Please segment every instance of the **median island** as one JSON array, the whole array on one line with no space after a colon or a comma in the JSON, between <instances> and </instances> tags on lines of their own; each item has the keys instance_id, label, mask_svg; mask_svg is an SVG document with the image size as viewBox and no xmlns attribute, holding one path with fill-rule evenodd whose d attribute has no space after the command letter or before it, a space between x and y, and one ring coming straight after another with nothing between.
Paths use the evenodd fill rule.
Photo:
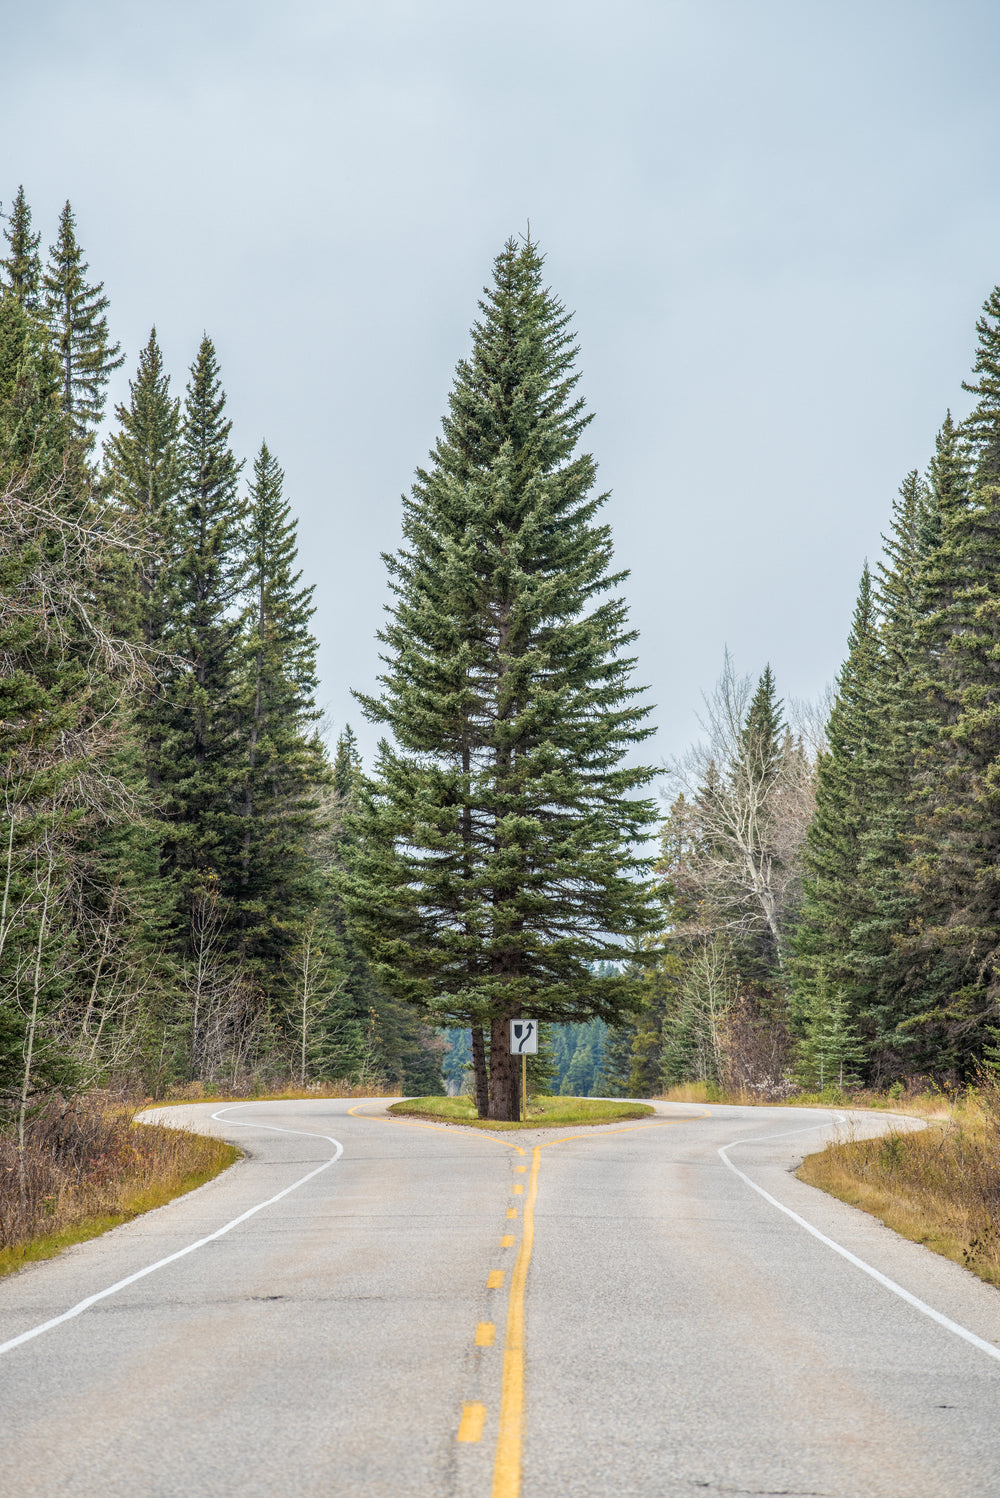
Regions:
<instances>
[{"instance_id":1,"label":"median island","mask_svg":"<svg viewBox=\"0 0 1000 1498\"><path fill-rule=\"evenodd\" d=\"M390 1105L387 1111L391 1114L426 1118L441 1122L462 1125L492 1131L605 1124L642 1118L654 1114L652 1105L628 1100L580 1098L542 1095L529 1099L527 1122L479 1119L472 1097L463 1095L453 1097L435 1096L412 1098Z\"/></svg>"}]
</instances>

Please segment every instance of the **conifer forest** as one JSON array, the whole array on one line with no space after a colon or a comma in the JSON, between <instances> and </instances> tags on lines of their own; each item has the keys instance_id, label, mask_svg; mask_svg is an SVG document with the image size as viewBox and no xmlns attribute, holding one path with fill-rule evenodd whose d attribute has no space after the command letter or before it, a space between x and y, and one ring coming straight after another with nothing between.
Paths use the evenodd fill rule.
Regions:
<instances>
[{"instance_id":1,"label":"conifer forest","mask_svg":"<svg viewBox=\"0 0 1000 1498\"><path fill-rule=\"evenodd\" d=\"M944 413L928 471L907 473L887 513L883 556L864 562L842 666L826 703L788 706L766 662L746 678L728 656L704 701L704 738L665 770L658 764L624 591L586 434L574 332L532 240L510 240L497 255L434 447L403 505L401 547L389 557L381 676L357 707L385 736L368 764L347 724L328 743L318 708L313 593L298 558L294 495L286 493L280 452L234 452L221 362L207 334L184 372L166 370L155 327L137 356L120 349L98 269L91 273L67 202L47 249L22 190L4 203L0 288L0 752L0 1100L5 1128L19 1133L40 1104L97 1086L162 1097L195 1087L241 1092L330 1083L424 1094L470 1090L483 1117L516 1118L521 1077L505 1043L509 1018L531 1013L543 1026L529 1091L651 1096L688 1081L768 1099L844 1086L965 1082L1000 1060L1000 288L987 296L972 345L965 420ZM128 372L128 398L108 410L109 381ZM643 660L655 699L664 671Z\"/></svg>"}]
</instances>

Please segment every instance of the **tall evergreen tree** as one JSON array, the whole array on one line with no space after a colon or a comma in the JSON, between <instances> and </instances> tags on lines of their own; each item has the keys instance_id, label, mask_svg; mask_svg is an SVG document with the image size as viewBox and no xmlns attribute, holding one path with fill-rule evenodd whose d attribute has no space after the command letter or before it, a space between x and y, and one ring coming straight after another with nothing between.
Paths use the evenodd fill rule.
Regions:
<instances>
[{"instance_id":1,"label":"tall evergreen tree","mask_svg":"<svg viewBox=\"0 0 1000 1498\"><path fill-rule=\"evenodd\" d=\"M873 737L865 758L866 822L859 835L858 879L863 891L865 910L854 912L849 960L854 974L850 1000L866 1041L874 1040L883 1055L895 1048L902 1066L910 1043L901 1027L912 1010L913 967L902 955L900 941L916 914L910 851L915 812L913 800L915 754L924 737L925 712L915 680L914 638L921 610L920 574L926 540L932 532L927 516L934 499L915 470L907 476L894 503L890 531L885 540L886 561L879 564L877 602L879 621L878 670L872 679Z\"/></svg>"},{"instance_id":2,"label":"tall evergreen tree","mask_svg":"<svg viewBox=\"0 0 1000 1498\"><path fill-rule=\"evenodd\" d=\"M89 284L86 279L88 268L76 239L76 225L71 205L67 201L61 213L56 244L50 247L50 257L42 280L47 318L59 354L62 371L62 403L64 413L70 418L75 435L89 446L103 415L107 387L111 374L125 362L118 343L111 343L106 314L109 302L103 291L103 283Z\"/></svg>"},{"instance_id":3,"label":"tall evergreen tree","mask_svg":"<svg viewBox=\"0 0 1000 1498\"><path fill-rule=\"evenodd\" d=\"M173 652L184 660L168 680L162 720L162 796L170 827L164 850L167 869L180 875L187 888L200 888L209 877L228 901L238 888L243 852L243 827L237 804L246 761L240 740L237 701L242 654L237 604L244 580L243 527L246 506L238 494L239 465L229 446L231 423L225 417L225 403L214 345L205 335L192 367L185 397L180 455L180 485L173 528L174 552L166 636Z\"/></svg>"},{"instance_id":4,"label":"tall evergreen tree","mask_svg":"<svg viewBox=\"0 0 1000 1498\"><path fill-rule=\"evenodd\" d=\"M650 803L633 795L653 777L649 769L623 767L623 756L649 733L632 687L625 604L603 596L623 579L610 573L611 535L594 521L605 496L594 495L594 461L575 449L589 418L576 394L575 347L564 308L542 284L542 259L534 244L509 242L497 257L468 360L460 362L441 437L404 506L405 547L388 560L395 597L382 638L386 648L382 696L361 698L367 716L391 730L396 744L384 743L359 816L365 844L349 893L353 916L371 948L380 980L419 1004L439 1023L473 1028L482 1108L482 1025L490 1025L489 1115L516 1118L520 1078L509 1055L507 1021L523 1012L544 1021L617 1016L632 994L624 978L596 976L592 963L625 955L622 940L652 925L649 898L633 848L654 816Z\"/></svg>"},{"instance_id":5,"label":"tall evergreen tree","mask_svg":"<svg viewBox=\"0 0 1000 1498\"><path fill-rule=\"evenodd\" d=\"M782 743L785 726L782 710L783 704L778 698L773 672L768 664L761 676L751 701L741 736L745 752L741 768L743 775L754 774L764 786L774 781L780 763Z\"/></svg>"},{"instance_id":6,"label":"tall evergreen tree","mask_svg":"<svg viewBox=\"0 0 1000 1498\"><path fill-rule=\"evenodd\" d=\"M976 328L980 338L974 367L979 379L964 386L978 397L960 435L948 424L937 447L935 476L942 507L938 545L922 579L927 601L919 639L923 691L937 726L918 758L919 814L913 840L920 921L909 948L923 958L922 1002L918 1015L923 1054L967 1072L979 1060L1000 1006L1000 616L1000 290L993 288Z\"/></svg>"},{"instance_id":7,"label":"tall evergreen tree","mask_svg":"<svg viewBox=\"0 0 1000 1498\"><path fill-rule=\"evenodd\" d=\"M302 588L297 562L296 523L283 493L283 472L264 443L255 461L245 538L247 607L244 621L242 682L239 707L244 759L241 796L242 840L237 898L243 954L276 967L317 895L317 884L307 845L318 807L317 788L328 778L322 748L315 731L316 643L310 628L314 587Z\"/></svg>"},{"instance_id":8,"label":"tall evergreen tree","mask_svg":"<svg viewBox=\"0 0 1000 1498\"><path fill-rule=\"evenodd\" d=\"M817 762L816 808L806 839L802 906L793 944L794 1012L801 1020L816 986L821 965L832 983L856 1000L855 972L850 957L855 926L869 915L865 888L859 877L862 841L872 818L870 760L882 730L874 693L879 668L880 651L871 574L864 566L848 642L848 655L837 682L837 693L826 729L827 746Z\"/></svg>"},{"instance_id":9,"label":"tall evergreen tree","mask_svg":"<svg viewBox=\"0 0 1000 1498\"><path fill-rule=\"evenodd\" d=\"M134 518L143 548L135 573L138 595L138 635L146 649L159 651L165 648L175 512L180 483L180 401L172 396L154 326L140 357L135 379L129 384L129 404L116 406L117 427L105 447L105 476L117 505ZM150 780L155 786L159 778L158 764L150 762Z\"/></svg>"},{"instance_id":10,"label":"tall evergreen tree","mask_svg":"<svg viewBox=\"0 0 1000 1498\"><path fill-rule=\"evenodd\" d=\"M40 232L32 232L32 215L22 185L18 189L7 224L3 232L8 245L8 254L0 259L0 268L3 272L2 284L13 296L21 308L28 313L33 313L39 309L42 268L39 254Z\"/></svg>"},{"instance_id":11,"label":"tall evergreen tree","mask_svg":"<svg viewBox=\"0 0 1000 1498\"><path fill-rule=\"evenodd\" d=\"M975 405L963 424L963 434L968 444L972 461L972 479L976 489L982 489L985 485L1000 484L1000 286L995 286L984 303L981 315L976 324L978 342L973 370L978 379L963 383L962 389L976 397Z\"/></svg>"},{"instance_id":12,"label":"tall evergreen tree","mask_svg":"<svg viewBox=\"0 0 1000 1498\"><path fill-rule=\"evenodd\" d=\"M743 860L765 876L755 882L762 890L770 881L767 871L784 862L777 825L780 799L774 794L784 752L792 752L773 673L769 663L760 677L741 730L739 751L731 768L732 785L727 788L728 815L735 824L731 830L733 847L743 845ZM740 933L735 942L740 951L738 965L745 979L769 984L778 979L784 963L784 923L765 896L754 930Z\"/></svg>"},{"instance_id":13,"label":"tall evergreen tree","mask_svg":"<svg viewBox=\"0 0 1000 1498\"><path fill-rule=\"evenodd\" d=\"M7 288L0 292L0 483L31 469L32 480L48 488L62 472L66 455L68 424L60 409L60 369L45 329L36 315L27 311L13 291Z\"/></svg>"}]
</instances>

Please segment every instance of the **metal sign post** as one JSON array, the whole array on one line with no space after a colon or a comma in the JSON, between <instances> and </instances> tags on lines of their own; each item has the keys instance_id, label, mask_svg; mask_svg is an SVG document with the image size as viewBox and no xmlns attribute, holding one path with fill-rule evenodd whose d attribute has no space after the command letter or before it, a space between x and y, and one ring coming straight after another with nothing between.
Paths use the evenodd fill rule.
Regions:
<instances>
[{"instance_id":1,"label":"metal sign post","mask_svg":"<svg viewBox=\"0 0 1000 1498\"><path fill-rule=\"evenodd\" d=\"M527 1123L527 1100L526 1059L528 1054L538 1054L538 1027L535 1021L519 1019L510 1021L510 1052L514 1055L520 1055L522 1060L521 1101L521 1122Z\"/></svg>"}]
</instances>

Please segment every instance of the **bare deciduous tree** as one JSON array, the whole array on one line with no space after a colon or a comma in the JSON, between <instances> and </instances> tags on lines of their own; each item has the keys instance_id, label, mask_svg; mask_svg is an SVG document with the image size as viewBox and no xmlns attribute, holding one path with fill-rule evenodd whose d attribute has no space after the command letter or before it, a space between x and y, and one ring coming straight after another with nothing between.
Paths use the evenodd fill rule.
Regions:
<instances>
[{"instance_id":1,"label":"bare deciduous tree","mask_svg":"<svg viewBox=\"0 0 1000 1498\"><path fill-rule=\"evenodd\" d=\"M772 952L779 969L784 964L786 930L800 879L800 852L814 808L814 757L804 740L785 727L776 739L754 730L750 715L754 692L750 677L737 675L727 651L723 673L712 694L705 697L704 739L670 767L671 782L684 798L686 835L679 865L667 872L686 901L690 935L725 932L731 939L756 938Z\"/></svg>"}]
</instances>

